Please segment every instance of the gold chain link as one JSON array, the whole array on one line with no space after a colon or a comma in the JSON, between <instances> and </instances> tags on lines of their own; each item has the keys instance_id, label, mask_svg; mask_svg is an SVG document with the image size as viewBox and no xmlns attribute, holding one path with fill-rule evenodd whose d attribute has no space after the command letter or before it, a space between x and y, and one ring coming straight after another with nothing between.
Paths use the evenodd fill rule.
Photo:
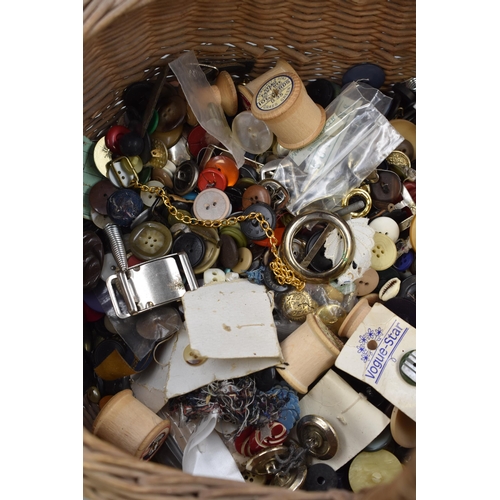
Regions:
<instances>
[{"instance_id":1,"label":"gold chain link","mask_svg":"<svg viewBox=\"0 0 500 500\"><path fill-rule=\"evenodd\" d=\"M171 215L184 224L215 228L230 226L246 220L257 220L270 242L272 253L276 259L270 263L270 267L280 285L289 284L295 287L298 291L302 291L305 286L305 282L296 277L292 270L286 265L280 257L277 246L278 241L274 234L273 230L262 214L257 212L252 212L246 215L242 215L230 217L224 219L208 220L198 219L182 213L171 203L169 198L165 191L160 187L141 184L138 180L134 179L129 187L133 188L137 188L144 192L150 193L161 198Z\"/></svg>"}]
</instances>

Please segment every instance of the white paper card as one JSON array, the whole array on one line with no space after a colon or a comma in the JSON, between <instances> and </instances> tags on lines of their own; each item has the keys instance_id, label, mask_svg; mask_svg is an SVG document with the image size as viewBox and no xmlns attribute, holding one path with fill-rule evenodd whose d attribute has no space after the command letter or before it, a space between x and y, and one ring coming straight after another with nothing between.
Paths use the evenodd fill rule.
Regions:
<instances>
[{"instance_id":1,"label":"white paper card","mask_svg":"<svg viewBox=\"0 0 500 500\"><path fill-rule=\"evenodd\" d=\"M235 360L229 359L207 359L204 363L194 366L187 363L184 358L184 350L190 343L186 330L183 326L176 335L166 343L159 346L156 351L155 356L158 363L153 360L149 367L142 372L131 377L131 388L135 397L149 408L156 413L167 403L170 398L185 394L217 380L225 380L242 377L280 363L280 358L264 358Z\"/></svg>"},{"instance_id":2,"label":"white paper card","mask_svg":"<svg viewBox=\"0 0 500 500\"><path fill-rule=\"evenodd\" d=\"M340 468L372 442L385 428L391 420L367 400L363 395L358 393L333 370L329 370L307 395L303 397L299 403L302 416L311 415L317 415L329 422L336 431L339 443L339 447L335 456L327 460L317 460L317 463L326 463L336 470Z\"/></svg>"},{"instance_id":3,"label":"white paper card","mask_svg":"<svg viewBox=\"0 0 500 500\"><path fill-rule=\"evenodd\" d=\"M186 328L188 332L191 347L199 352L202 356L210 358L229 359L271 357L281 358L281 351L272 312L270 301L265 286L252 283L245 279L228 282L214 282L203 286L193 291L186 292L182 298L184 310Z\"/></svg>"},{"instance_id":4,"label":"white paper card","mask_svg":"<svg viewBox=\"0 0 500 500\"><path fill-rule=\"evenodd\" d=\"M401 375L399 367L402 356L406 353L416 349L416 330L380 303L375 303L370 311L349 339L335 362L335 366L368 384L380 393L391 403L416 422L416 387L405 381Z\"/></svg>"}]
</instances>

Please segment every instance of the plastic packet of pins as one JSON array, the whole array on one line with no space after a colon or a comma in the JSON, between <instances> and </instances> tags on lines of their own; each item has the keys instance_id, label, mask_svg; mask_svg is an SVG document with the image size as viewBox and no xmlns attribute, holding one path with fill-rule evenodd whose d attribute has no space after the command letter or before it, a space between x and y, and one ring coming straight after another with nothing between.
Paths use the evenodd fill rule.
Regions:
<instances>
[{"instance_id":1,"label":"plastic packet of pins","mask_svg":"<svg viewBox=\"0 0 500 500\"><path fill-rule=\"evenodd\" d=\"M404 139L378 109L384 109L391 98L386 96L376 89L358 82L352 82L325 109L327 118L324 129L316 140L306 147L292 151L279 163L273 177L289 191L290 198L287 208L292 214L297 215L312 210L323 210L330 211L341 203L343 198L350 190L359 186Z\"/></svg>"}]
</instances>

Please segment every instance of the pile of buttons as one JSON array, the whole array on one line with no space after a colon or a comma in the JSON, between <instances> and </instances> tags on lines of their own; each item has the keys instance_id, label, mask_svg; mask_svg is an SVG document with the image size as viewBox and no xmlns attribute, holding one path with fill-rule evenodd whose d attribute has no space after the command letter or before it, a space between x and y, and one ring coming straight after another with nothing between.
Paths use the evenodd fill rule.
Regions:
<instances>
[{"instance_id":1,"label":"pile of buttons","mask_svg":"<svg viewBox=\"0 0 500 500\"><path fill-rule=\"evenodd\" d=\"M84 218L83 222L84 294L84 425L95 432L95 420L116 395L134 388L130 381L158 365L158 351L173 342L185 322L182 294L217 283L247 280L268 292L276 333L283 352L284 361L235 379L218 380L170 399L160 415L176 423L177 430L156 441L146 458L182 469L182 454L199 421L209 413L218 415L217 431L245 481L306 490L344 489L354 491L391 481L408 459L415 444L415 421L372 385L335 365L335 361L376 303L408 328L416 328L416 79L394 83L384 93L393 99L383 115L405 140L347 197L335 215L345 223L357 220L370 229L368 269L350 281L328 273L335 263L327 244L329 214L295 216L287 210L289 192L273 178L274 165L291 152L278 140L283 128L261 119L270 99L261 89L277 74L261 79L257 90L251 81L236 85L227 72L205 73L219 97L227 123L245 151L245 163L239 167L228 148L205 130L194 115L180 85L162 73L155 81L131 83L123 93L122 114L95 142L84 137ZM304 83L302 91L323 111L354 80L380 90L385 78L381 67L369 63L355 66L343 75L341 86L326 78ZM350 432L361 434L370 422L348 423L348 410L359 400L378 413L381 423L368 443L345 442ZM416 384L416 349L396 362L401 380L413 389ZM297 288L277 274L272 264L280 255L304 284ZM368 329L358 345L359 354L374 363L369 344L382 338L379 331ZM205 357L186 347L183 359L198 370L203 370ZM355 398L341 410L323 410L334 406L336 387ZM307 359L310 348L313 358L290 375L291 366ZM281 60L282 79L294 69ZM351 223L352 246L362 245ZM261 95L260 113L255 113L255 97ZM267 224L247 216L257 212ZM306 401L313 393L319 409Z\"/></svg>"}]
</instances>

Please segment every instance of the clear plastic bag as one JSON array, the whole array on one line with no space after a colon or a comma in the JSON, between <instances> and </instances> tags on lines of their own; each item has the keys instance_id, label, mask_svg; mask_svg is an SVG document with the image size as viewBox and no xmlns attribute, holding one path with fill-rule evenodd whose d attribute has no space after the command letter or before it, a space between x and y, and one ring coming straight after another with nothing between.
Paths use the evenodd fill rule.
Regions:
<instances>
[{"instance_id":1,"label":"clear plastic bag","mask_svg":"<svg viewBox=\"0 0 500 500\"><path fill-rule=\"evenodd\" d=\"M200 125L210 134L224 144L231 153L240 168L245 162L244 156L245 152L237 140L233 135L232 131L227 122L222 106L217 102L216 95L213 90L204 73L201 69L198 61L193 51L188 51L169 64L178 81L189 104Z\"/></svg>"},{"instance_id":2,"label":"clear plastic bag","mask_svg":"<svg viewBox=\"0 0 500 500\"><path fill-rule=\"evenodd\" d=\"M330 211L341 203L343 197L352 189L359 186L404 139L377 108L383 109L390 98L375 89L358 82L352 82L326 109L327 120L324 128L319 137L309 146L293 151L280 161L273 178L284 186L291 195L287 208L292 214L296 215L312 210L325 210Z\"/></svg>"}]
</instances>

